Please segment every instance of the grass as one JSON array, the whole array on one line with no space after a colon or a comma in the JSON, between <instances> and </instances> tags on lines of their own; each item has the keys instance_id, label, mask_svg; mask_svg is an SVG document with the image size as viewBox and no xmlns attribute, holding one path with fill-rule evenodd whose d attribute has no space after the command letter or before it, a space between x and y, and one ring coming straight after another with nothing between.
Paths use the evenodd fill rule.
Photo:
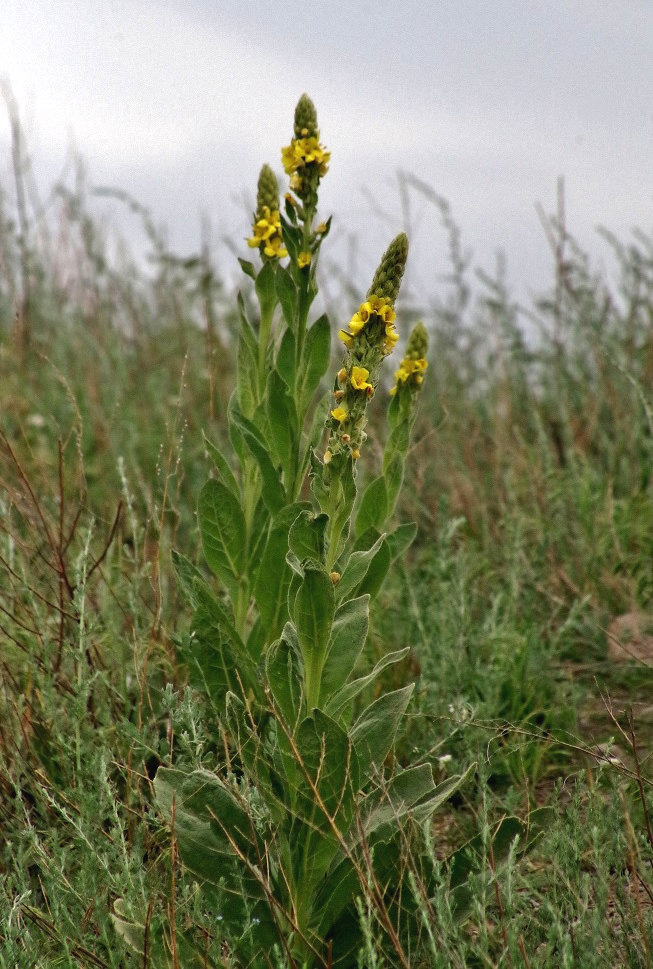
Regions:
<instances>
[{"instance_id":1,"label":"grass","mask_svg":"<svg viewBox=\"0 0 653 969\"><path fill-rule=\"evenodd\" d=\"M390 674L396 686L417 678L419 694L398 756L427 752L444 777L478 761L478 777L439 814L417 857L403 857L418 896L422 867L434 867L442 888L421 903L425 929L411 956L414 966L650 966L653 907L651 655L648 661L619 663L608 656L608 627L616 615L651 612L653 589L653 401L653 246L642 233L625 245L613 239L618 282L611 286L593 271L558 216L545 222L555 259L551 291L527 312L512 303L501 281L485 277L475 300L448 209L442 210L451 234L452 274L448 294L419 309L432 334L431 364L399 516L419 523L418 542L382 591L382 609L367 648L379 654L409 644L410 658ZM206 255L174 260L151 230L153 272L145 275L124 255L112 260L101 231L88 214L82 185L60 193L49 223L15 215L6 189L0 192L0 853L0 966L139 966L111 919L116 899L154 935L158 924L171 936L191 926L216 965L232 965L218 930L179 865L169 831L155 810L151 781L160 763L211 767L220 757L205 726L213 714L183 681L174 646L190 622L171 570L170 549L200 560L194 507L209 466L203 434L226 447L224 415L234 370L232 305ZM486 836L502 816L547 804L551 809L530 852L498 870ZM452 917L444 856L480 830L485 848L473 877L470 918L462 928ZM360 916L369 927L360 966L394 965L363 898ZM286 965L279 954L270 953L270 965Z\"/></svg>"}]
</instances>

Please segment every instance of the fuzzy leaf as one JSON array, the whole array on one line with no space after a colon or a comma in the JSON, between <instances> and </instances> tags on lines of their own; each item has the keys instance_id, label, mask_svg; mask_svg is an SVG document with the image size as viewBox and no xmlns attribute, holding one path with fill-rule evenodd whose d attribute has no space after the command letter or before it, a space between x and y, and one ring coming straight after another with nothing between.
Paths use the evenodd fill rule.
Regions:
<instances>
[{"instance_id":1,"label":"fuzzy leaf","mask_svg":"<svg viewBox=\"0 0 653 969\"><path fill-rule=\"evenodd\" d=\"M317 389L329 366L330 361L331 341L330 325L327 315L321 315L307 332L303 352L303 360L302 391L301 398L303 407L308 406L313 395Z\"/></svg>"},{"instance_id":2,"label":"fuzzy leaf","mask_svg":"<svg viewBox=\"0 0 653 969\"><path fill-rule=\"evenodd\" d=\"M315 516L307 509L296 517L290 529L288 544L290 550L299 562L312 562L321 567L324 566L325 556L325 535L328 522L328 516L324 514Z\"/></svg>"},{"instance_id":3,"label":"fuzzy leaf","mask_svg":"<svg viewBox=\"0 0 653 969\"><path fill-rule=\"evenodd\" d=\"M243 512L237 499L226 486L210 478L201 490L198 505L198 519L204 552L207 562L212 570L233 593L243 572L246 559L246 528Z\"/></svg>"},{"instance_id":4,"label":"fuzzy leaf","mask_svg":"<svg viewBox=\"0 0 653 969\"><path fill-rule=\"evenodd\" d=\"M390 552L391 562L395 562L399 558L406 552L414 540L417 533L417 527L416 523L406 523L400 525L385 536Z\"/></svg>"},{"instance_id":5,"label":"fuzzy leaf","mask_svg":"<svg viewBox=\"0 0 653 969\"><path fill-rule=\"evenodd\" d=\"M285 493L277 471L274 466L266 445L262 439L260 433L254 424L242 415L234 411L232 415L232 421L245 444L258 464L262 480L262 496L268 510L273 514L280 510L286 503Z\"/></svg>"},{"instance_id":6,"label":"fuzzy leaf","mask_svg":"<svg viewBox=\"0 0 653 969\"><path fill-rule=\"evenodd\" d=\"M333 830L334 825L343 837L347 834L354 815L356 794L361 783L357 754L346 732L319 710L315 710L312 716L301 723L295 740L301 760L301 782L296 794L295 803L296 816L293 822L290 839L297 848L297 862L307 890L321 879L338 850L340 843Z\"/></svg>"},{"instance_id":7,"label":"fuzzy leaf","mask_svg":"<svg viewBox=\"0 0 653 969\"><path fill-rule=\"evenodd\" d=\"M306 673L307 689L310 695L309 682L314 687L319 680L324 663L334 617L335 605L334 588L330 578L324 570L306 566L293 606L293 617L301 653L303 657Z\"/></svg>"},{"instance_id":8,"label":"fuzzy leaf","mask_svg":"<svg viewBox=\"0 0 653 969\"><path fill-rule=\"evenodd\" d=\"M267 652L265 660L265 670L267 682L277 707L289 728L294 731L302 708L302 690L303 672L300 653L292 647L292 640L283 636L274 643Z\"/></svg>"},{"instance_id":9,"label":"fuzzy leaf","mask_svg":"<svg viewBox=\"0 0 653 969\"><path fill-rule=\"evenodd\" d=\"M287 386L291 388L294 387L296 370L296 342L292 331L288 328L283 335L277 356L276 365L277 369Z\"/></svg>"},{"instance_id":10,"label":"fuzzy leaf","mask_svg":"<svg viewBox=\"0 0 653 969\"><path fill-rule=\"evenodd\" d=\"M336 598L340 601L346 598L360 586L369 568L371 563L381 546L384 536L380 536L377 540L369 549L356 551L351 554L342 573L340 581L336 587Z\"/></svg>"},{"instance_id":11,"label":"fuzzy leaf","mask_svg":"<svg viewBox=\"0 0 653 969\"><path fill-rule=\"evenodd\" d=\"M268 533L267 541L259 563L256 563L257 570L253 593L268 644L279 635L288 617L287 609L288 593L291 575L286 559L288 548L288 536L292 523L300 513L307 514L307 503L296 503L281 510L274 518Z\"/></svg>"},{"instance_id":12,"label":"fuzzy leaf","mask_svg":"<svg viewBox=\"0 0 653 969\"><path fill-rule=\"evenodd\" d=\"M296 325L296 313L298 294L297 288L293 280L288 271L279 265L277 270L276 283L276 293L281 306L284 318L289 330L294 330Z\"/></svg>"},{"instance_id":13,"label":"fuzzy leaf","mask_svg":"<svg viewBox=\"0 0 653 969\"><path fill-rule=\"evenodd\" d=\"M383 695L364 710L355 722L350 734L359 756L361 766L367 776L374 774L374 767L380 769L386 756L393 746L399 724L404 715L414 689L414 683L400 689Z\"/></svg>"},{"instance_id":14,"label":"fuzzy leaf","mask_svg":"<svg viewBox=\"0 0 653 969\"><path fill-rule=\"evenodd\" d=\"M366 641L369 627L369 597L364 596L347 601L338 608L335 614L326 660L322 675L320 702L324 706L343 685L351 675Z\"/></svg>"},{"instance_id":15,"label":"fuzzy leaf","mask_svg":"<svg viewBox=\"0 0 653 969\"><path fill-rule=\"evenodd\" d=\"M179 650L188 669L193 687L205 693L214 705L220 705L228 691L244 689L258 692L256 670L249 651L245 647L234 626L232 618L223 604L213 596L206 583L195 580L194 592L197 605L193 616L189 638L179 643Z\"/></svg>"},{"instance_id":16,"label":"fuzzy leaf","mask_svg":"<svg viewBox=\"0 0 653 969\"><path fill-rule=\"evenodd\" d=\"M386 516L390 517L393 513L403 481L404 475L405 459L401 453L396 453L392 458L384 472L384 476L386 488L387 503Z\"/></svg>"},{"instance_id":17,"label":"fuzzy leaf","mask_svg":"<svg viewBox=\"0 0 653 969\"><path fill-rule=\"evenodd\" d=\"M266 391L266 411L270 432L270 436L277 463L281 465L286 475L287 481L292 479L297 459L297 438L298 434L297 417L294 402L288 391L286 384L278 372L273 369L268 376Z\"/></svg>"},{"instance_id":18,"label":"fuzzy leaf","mask_svg":"<svg viewBox=\"0 0 653 969\"><path fill-rule=\"evenodd\" d=\"M387 541L383 538L378 550L371 560L369 567L363 580L358 587L356 591L356 595L368 594L373 598L378 594L384 582L391 563L391 556L389 547Z\"/></svg>"},{"instance_id":19,"label":"fuzzy leaf","mask_svg":"<svg viewBox=\"0 0 653 969\"><path fill-rule=\"evenodd\" d=\"M255 287L259 302L262 316L269 316L273 311L277 301L276 287L275 283L276 275L276 265L271 261L266 261L259 272L255 280Z\"/></svg>"},{"instance_id":20,"label":"fuzzy leaf","mask_svg":"<svg viewBox=\"0 0 653 969\"><path fill-rule=\"evenodd\" d=\"M355 519L355 533L358 537L370 528L375 528L380 531L387 517L388 511L388 498L386 484L384 476L379 476L368 484L362 496Z\"/></svg>"},{"instance_id":21,"label":"fuzzy leaf","mask_svg":"<svg viewBox=\"0 0 653 969\"><path fill-rule=\"evenodd\" d=\"M175 549L170 553L179 584L191 605L195 608L197 604L197 598L195 593L194 584L196 580L204 582L204 577L198 568L187 558Z\"/></svg>"},{"instance_id":22,"label":"fuzzy leaf","mask_svg":"<svg viewBox=\"0 0 653 969\"><path fill-rule=\"evenodd\" d=\"M410 650L410 646L388 654L378 661L371 672L366 675L346 684L326 703L325 712L330 716L337 720L355 697L359 695L366 687L370 685L385 668L403 660Z\"/></svg>"},{"instance_id":23,"label":"fuzzy leaf","mask_svg":"<svg viewBox=\"0 0 653 969\"><path fill-rule=\"evenodd\" d=\"M206 449L211 457L218 472L222 483L231 490L234 495L238 498L240 495L240 488L227 459L213 442L203 433L203 438Z\"/></svg>"}]
</instances>

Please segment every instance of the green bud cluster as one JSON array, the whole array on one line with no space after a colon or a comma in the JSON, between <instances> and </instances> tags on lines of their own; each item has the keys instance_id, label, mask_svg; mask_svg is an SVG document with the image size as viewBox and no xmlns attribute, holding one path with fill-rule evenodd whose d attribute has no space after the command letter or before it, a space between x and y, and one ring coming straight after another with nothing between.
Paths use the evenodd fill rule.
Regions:
<instances>
[{"instance_id":1,"label":"green bud cluster","mask_svg":"<svg viewBox=\"0 0 653 969\"><path fill-rule=\"evenodd\" d=\"M310 137L318 137L319 133L316 109L310 97L306 94L302 94L296 106L294 118L294 134L295 138Z\"/></svg>"},{"instance_id":2,"label":"green bud cluster","mask_svg":"<svg viewBox=\"0 0 653 969\"><path fill-rule=\"evenodd\" d=\"M268 164L264 164L261 169L258 180L257 191L257 207L256 212L259 217L263 214L264 207L268 208L270 212L279 211L279 195L278 184L276 176L271 168Z\"/></svg>"},{"instance_id":3,"label":"green bud cluster","mask_svg":"<svg viewBox=\"0 0 653 969\"><path fill-rule=\"evenodd\" d=\"M414 327L410 334L405 353L405 358L412 360L426 359L428 355L428 334L423 322L419 321Z\"/></svg>"},{"instance_id":4,"label":"green bud cluster","mask_svg":"<svg viewBox=\"0 0 653 969\"><path fill-rule=\"evenodd\" d=\"M375 295L387 298L393 306L398 294L408 255L408 240L405 233L400 233L392 242L385 253L375 274L370 288L367 296Z\"/></svg>"}]
</instances>

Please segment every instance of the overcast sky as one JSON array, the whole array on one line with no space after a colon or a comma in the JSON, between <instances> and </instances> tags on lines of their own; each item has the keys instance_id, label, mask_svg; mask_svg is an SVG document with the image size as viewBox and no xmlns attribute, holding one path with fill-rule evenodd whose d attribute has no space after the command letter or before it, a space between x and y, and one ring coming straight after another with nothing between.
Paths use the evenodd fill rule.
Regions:
<instances>
[{"instance_id":1,"label":"overcast sky","mask_svg":"<svg viewBox=\"0 0 653 969\"><path fill-rule=\"evenodd\" d=\"M593 230L601 223L627 239L632 226L653 227L653 3L649 0L328 0L288 4L237 0L0 0L0 74L9 80L28 123L35 166L43 184L57 177L71 142L84 158L92 183L123 188L151 207L158 222L168 224L171 244L183 254L198 249L202 211L212 218L214 237L242 238L248 230L243 194L253 197L259 166L268 160L281 175L279 149L291 139L293 106L304 89L316 102L323 140L333 153L321 196L321 213L334 212L335 242L354 232L360 239L361 289L389 238L404 227L396 172L411 172L446 198L477 263L491 271L497 249L506 252L509 280L518 296L546 285L551 257L533 206L539 201L552 212L558 175L565 176L568 227L599 260L607 250ZM411 285L428 299L443 288L438 275L446 271L446 240L434 210L414 194ZM6 117L0 119L0 168L5 185L9 174ZM376 198L388 217L374 216L366 191Z\"/></svg>"}]
</instances>

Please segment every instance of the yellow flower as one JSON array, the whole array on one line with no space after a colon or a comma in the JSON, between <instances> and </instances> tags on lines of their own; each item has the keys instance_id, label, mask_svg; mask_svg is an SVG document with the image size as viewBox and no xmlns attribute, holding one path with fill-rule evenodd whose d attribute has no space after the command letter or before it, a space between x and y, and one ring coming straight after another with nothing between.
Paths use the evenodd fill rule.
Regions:
<instances>
[{"instance_id":1,"label":"yellow flower","mask_svg":"<svg viewBox=\"0 0 653 969\"><path fill-rule=\"evenodd\" d=\"M373 385L366 380L369 376L369 370L365 368L357 366L352 367L351 382L354 389L361 391L367 391L368 395L373 394Z\"/></svg>"},{"instance_id":2,"label":"yellow flower","mask_svg":"<svg viewBox=\"0 0 653 969\"><path fill-rule=\"evenodd\" d=\"M331 451L327 449L324 454L323 458L323 462L325 465L329 464L332 459L332 453Z\"/></svg>"},{"instance_id":3,"label":"yellow flower","mask_svg":"<svg viewBox=\"0 0 653 969\"><path fill-rule=\"evenodd\" d=\"M365 325L365 321L361 318L359 313L355 313L348 325L352 335L356 335Z\"/></svg>"},{"instance_id":4,"label":"yellow flower","mask_svg":"<svg viewBox=\"0 0 653 969\"><path fill-rule=\"evenodd\" d=\"M248 246L255 249L263 246L264 254L270 258L284 258L288 252L283 248L282 243L280 214L278 210L272 210L267 206L262 206L261 217L254 222L253 229L253 236L247 240Z\"/></svg>"},{"instance_id":5,"label":"yellow flower","mask_svg":"<svg viewBox=\"0 0 653 969\"><path fill-rule=\"evenodd\" d=\"M379 316L386 325L386 333L390 338L390 343L392 347L398 338L393 338L391 326L396 316L394 311L385 297L379 297L373 294L365 302L361 304L358 310L352 317L348 325L351 336L355 336L363 329L370 319L373 314Z\"/></svg>"},{"instance_id":6,"label":"yellow flower","mask_svg":"<svg viewBox=\"0 0 653 969\"><path fill-rule=\"evenodd\" d=\"M401 382L405 382L405 381L411 373L402 366L395 372L395 379L397 383Z\"/></svg>"},{"instance_id":7,"label":"yellow flower","mask_svg":"<svg viewBox=\"0 0 653 969\"><path fill-rule=\"evenodd\" d=\"M301 138L293 139L290 145L282 148L282 164L287 174L291 175L307 165L313 163L317 165L320 176L326 174L330 157L330 152L326 151L319 141L317 137L303 137Z\"/></svg>"},{"instance_id":8,"label":"yellow flower","mask_svg":"<svg viewBox=\"0 0 653 969\"><path fill-rule=\"evenodd\" d=\"M326 223L322 222L316 227L315 232L318 236L325 233L327 229Z\"/></svg>"},{"instance_id":9,"label":"yellow flower","mask_svg":"<svg viewBox=\"0 0 653 969\"><path fill-rule=\"evenodd\" d=\"M353 460L356 460L360 458L360 450L356 447L352 449L351 453Z\"/></svg>"},{"instance_id":10,"label":"yellow flower","mask_svg":"<svg viewBox=\"0 0 653 969\"><path fill-rule=\"evenodd\" d=\"M301 268L307 267L310 263L312 258L311 252L307 251L303 251L299 253L297 260L298 267Z\"/></svg>"},{"instance_id":11,"label":"yellow flower","mask_svg":"<svg viewBox=\"0 0 653 969\"><path fill-rule=\"evenodd\" d=\"M341 328L338 333L338 337L345 345L350 350L353 346L353 339L352 335L345 330Z\"/></svg>"},{"instance_id":12,"label":"yellow flower","mask_svg":"<svg viewBox=\"0 0 653 969\"><path fill-rule=\"evenodd\" d=\"M386 324L384 345L387 353L391 353L399 338L399 336L392 323Z\"/></svg>"},{"instance_id":13,"label":"yellow flower","mask_svg":"<svg viewBox=\"0 0 653 969\"><path fill-rule=\"evenodd\" d=\"M380 297L375 294L371 295L363 306L369 307L370 311L375 313L383 319L384 323L389 324L393 322L396 317L396 314L386 297Z\"/></svg>"},{"instance_id":14,"label":"yellow flower","mask_svg":"<svg viewBox=\"0 0 653 969\"><path fill-rule=\"evenodd\" d=\"M331 415L334 419L340 423L344 422L348 416L348 411L344 407L340 406L331 411Z\"/></svg>"},{"instance_id":15,"label":"yellow flower","mask_svg":"<svg viewBox=\"0 0 653 969\"><path fill-rule=\"evenodd\" d=\"M410 386L420 386L423 382L423 374L428 366L428 362L424 357L415 358L407 355L401 362L400 366L395 373L395 384L389 393L392 395L396 394L399 385L405 383L411 379Z\"/></svg>"},{"instance_id":16,"label":"yellow flower","mask_svg":"<svg viewBox=\"0 0 653 969\"><path fill-rule=\"evenodd\" d=\"M271 258L283 258L289 254L283 246L281 236L276 236L267 241L263 251L265 255Z\"/></svg>"},{"instance_id":17,"label":"yellow flower","mask_svg":"<svg viewBox=\"0 0 653 969\"><path fill-rule=\"evenodd\" d=\"M281 158L284 169L288 175L296 171L298 164L295 139L293 140L290 145L282 148Z\"/></svg>"}]
</instances>

